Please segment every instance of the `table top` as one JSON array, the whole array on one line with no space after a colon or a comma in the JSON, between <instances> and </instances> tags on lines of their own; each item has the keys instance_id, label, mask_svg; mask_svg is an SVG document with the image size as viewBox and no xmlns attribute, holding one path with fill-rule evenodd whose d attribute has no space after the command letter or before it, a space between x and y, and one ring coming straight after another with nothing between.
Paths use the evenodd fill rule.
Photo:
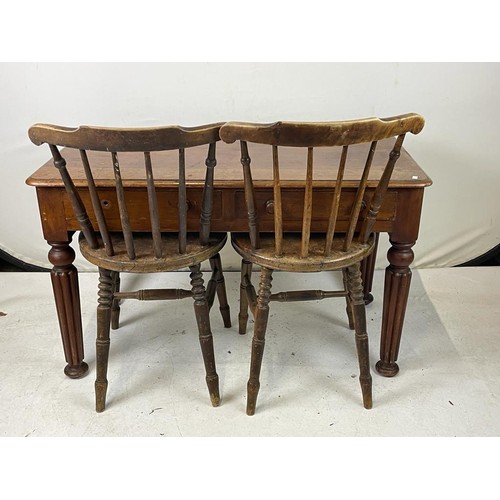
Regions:
<instances>
[{"instance_id":1,"label":"table top","mask_svg":"<svg viewBox=\"0 0 500 500\"><path fill-rule=\"evenodd\" d=\"M236 184L240 185L243 178L239 145L220 142L217 145L217 165L215 169L214 188L234 188ZM279 151L281 183L284 188L297 186L304 183L306 169L307 148L280 147ZM404 148L399 158L390 183L390 188L423 188L431 185L432 181ZM314 148L314 186L319 187L334 186L342 148ZM252 172L256 187L272 187L272 147L258 144L249 144L249 153L251 158ZM178 151L151 152L154 175L158 187L174 186L178 173ZM121 153L119 157L121 171L125 187L144 187L146 183L143 153ZM207 146L186 149L186 180L191 186L203 185ZM115 185L110 152L87 152L93 169L93 173L97 187L109 187ZM355 186L359 178L368 152L369 144L350 146L347 161L343 187ZM50 159L27 179L27 184L38 188L63 187L59 173ZM378 180L387 161L393 143L390 139L379 142L370 172L368 186ZM78 150L66 148L62 150L62 155L66 159L68 168L77 187L85 185L85 176Z\"/></svg>"}]
</instances>

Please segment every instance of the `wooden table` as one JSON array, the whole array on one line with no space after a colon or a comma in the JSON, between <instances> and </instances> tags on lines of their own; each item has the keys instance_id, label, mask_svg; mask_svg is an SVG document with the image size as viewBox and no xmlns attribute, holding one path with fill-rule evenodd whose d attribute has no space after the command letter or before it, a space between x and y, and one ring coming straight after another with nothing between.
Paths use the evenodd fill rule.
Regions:
<instances>
[{"instance_id":1,"label":"wooden table","mask_svg":"<svg viewBox=\"0 0 500 500\"><path fill-rule=\"evenodd\" d=\"M403 149L375 226L375 232L389 232L391 246L387 255L389 263L385 275L380 355L376 368L383 376L394 376L398 371L397 359L411 279L410 265L414 257L412 249L418 236L424 189L433 182ZM65 374L72 378L82 377L88 370L84 357L78 278L77 270L73 265L75 253L71 246L73 233L79 228L57 170L49 160L26 181L36 188L44 238L50 246L48 258L53 266L51 277L66 361ZM218 164L215 171L212 231L247 231L247 222L238 145L219 143L217 147ZM282 175L283 195L283 216L286 230L300 231L304 192L298 187L299 179L304 179L306 160L296 148L281 148L280 163L290 165L288 175ZM315 153L315 175L312 231L326 231L327 214L335 182L339 148L316 148ZM130 180L125 182L126 196L132 230L148 232L148 211L144 170L141 157L129 152L121 158L122 177ZM177 189L173 180L177 170L177 152L152 153L155 177L161 179L158 195L162 231L173 231L177 229L176 207L177 203ZM256 200L261 219L261 231L273 231L271 148L249 144L256 189ZM197 147L186 151L188 190L188 229L198 231L206 147ZM96 164L95 178L102 205L105 209L110 230L121 228L113 183L111 155L107 153L90 153L91 163ZM341 230L350 210L354 195L354 185L359 179L367 149L363 145L350 148L338 225ZM380 141L369 179L376 179L380 175L390 149L389 141ZM84 175L77 151L67 149L62 151L74 176L77 187L83 183ZM371 289L375 259L373 254L363 265L366 303L372 302ZM92 214L90 198L82 191L82 199ZM372 184L368 183L365 200L372 196Z\"/></svg>"}]
</instances>

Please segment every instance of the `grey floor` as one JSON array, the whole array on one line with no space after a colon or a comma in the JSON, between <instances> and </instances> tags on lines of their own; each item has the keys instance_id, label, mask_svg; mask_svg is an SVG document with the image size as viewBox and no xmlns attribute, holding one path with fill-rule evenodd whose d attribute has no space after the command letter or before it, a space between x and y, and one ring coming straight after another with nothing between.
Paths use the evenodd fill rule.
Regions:
<instances>
[{"instance_id":1,"label":"grey floor","mask_svg":"<svg viewBox=\"0 0 500 500\"><path fill-rule=\"evenodd\" d=\"M353 335L347 327L344 299L287 304L272 303L257 410L254 417L245 416L246 391L251 337L237 335L238 273L225 273L233 323L232 329L224 329L216 307L211 316L223 405L213 409L209 401L190 299L172 302L127 302L122 305L122 327L112 334L107 410L100 415L94 412L95 336L97 274L81 273L80 279L86 360L91 368L87 377L73 381L63 375L64 360L48 273L0 273L0 436L131 436L235 436L335 437L340 436L498 436L500 432L500 348L499 267L418 270L414 274L399 358L401 371L395 378L384 378L373 372L374 409L368 411L362 408ZM275 273L272 290L307 288L334 288L339 277L331 273L307 275ZM376 271L374 283L375 302L367 308L372 368L378 359L383 271ZM146 287L189 287L188 273L179 272L164 275L124 276L123 290Z\"/></svg>"}]
</instances>

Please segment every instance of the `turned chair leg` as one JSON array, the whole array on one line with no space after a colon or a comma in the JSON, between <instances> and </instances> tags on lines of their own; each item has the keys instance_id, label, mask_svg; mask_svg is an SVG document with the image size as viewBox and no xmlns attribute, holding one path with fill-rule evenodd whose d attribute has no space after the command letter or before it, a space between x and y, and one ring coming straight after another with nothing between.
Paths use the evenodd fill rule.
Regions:
<instances>
[{"instance_id":1,"label":"turned chair leg","mask_svg":"<svg viewBox=\"0 0 500 500\"><path fill-rule=\"evenodd\" d=\"M239 334L246 334L247 324L249 315L248 310L249 307L247 294L246 289L246 282L245 277L248 277L248 280L250 280L252 271L252 263L247 261L243 259L241 266L240 296L240 309L238 317L239 323Z\"/></svg>"},{"instance_id":2,"label":"turned chair leg","mask_svg":"<svg viewBox=\"0 0 500 500\"><path fill-rule=\"evenodd\" d=\"M212 404L215 407L220 405L219 381L215 365L215 358L212 335L210 326L209 309L203 280L203 276L200 270L200 264L190 266L190 274L194 303L194 307L199 333L199 338L206 371L206 380Z\"/></svg>"},{"instance_id":3,"label":"turned chair leg","mask_svg":"<svg viewBox=\"0 0 500 500\"><path fill-rule=\"evenodd\" d=\"M262 267L255 313L254 334L252 341L252 347L250 373L250 377L247 386L247 407L246 411L247 415L254 415L256 406L256 402L260 386L260 374L263 356L265 340L265 336L269 313L269 304L271 292L272 270Z\"/></svg>"},{"instance_id":4,"label":"turned chair leg","mask_svg":"<svg viewBox=\"0 0 500 500\"><path fill-rule=\"evenodd\" d=\"M369 358L369 348L368 337L366 327L366 315L364 297L360 267L359 263L349 267L347 273L347 281L352 307L355 331L355 336L360 372L360 382L362 391L364 408L368 409L372 408L372 378L370 373Z\"/></svg>"},{"instance_id":5,"label":"turned chair leg","mask_svg":"<svg viewBox=\"0 0 500 500\"><path fill-rule=\"evenodd\" d=\"M111 271L99 267L99 276L97 318L96 358L96 374L95 389L96 411L101 412L105 410L106 395L108 383L107 379L107 375L110 341L110 331L111 311L113 299L113 281Z\"/></svg>"},{"instance_id":6,"label":"turned chair leg","mask_svg":"<svg viewBox=\"0 0 500 500\"><path fill-rule=\"evenodd\" d=\"M351 299L349 294L347 294L346 297L346 312L347 312L349 328L354 331L354 323L352 305ZM345 268L341 270L343 275L344 288L347 292L348 288L348 273L346 268Z\"/></svg>"},{"instance_id":7,"label":"turned chair leg","mask_svg":"<svg viewBox=\"0 0 500 500\"><path fill-rule=\"evenodd\" d=\"M223 276L221 259L219 253L210 258L210 264L213 271L213 279L215 279L215 283L219 304L219 308L223 319L224 327L228 328L231 327L230 310L227 298L224 276Z\"/></svg>"},{"instance_id":8,"label":"turned chair leg","mask_svg":"<svg viewBox=\"0 0 500 500\"><path fill-rule=\"evenodd\" d=\"M120 304L120 299L115 298L112 303L111 312L111 327L114 331L119 328ZM112 271L111 274L113 286L113 293L117 293L120 292L120 273Z\"/></svg>"}]
</instances>

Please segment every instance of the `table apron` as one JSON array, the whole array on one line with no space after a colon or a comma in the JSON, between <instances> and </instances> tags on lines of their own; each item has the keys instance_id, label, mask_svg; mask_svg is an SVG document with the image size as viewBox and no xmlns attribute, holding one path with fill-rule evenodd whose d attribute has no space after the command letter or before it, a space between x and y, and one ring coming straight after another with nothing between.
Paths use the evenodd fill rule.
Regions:
<instances>
[{"instance_id":1,"label":"table apron","mask_svg":"<svg viewBox=\"0 0 500 500\"><path fill-rule=\"evenodd\" d=\"M379 213L374 230L380 232L395 233L398 239L417 239L424 188L395 188L388 191ZM63 187L37 187L37 193L44 238L48 241L64 241L69 233L80 229L65 191ZM248 231L246 208L243 189L220 189L215 187L211 231ZM126 202L133 231L150 231L149 210L143 188L131 188L126 190ZM283 189L283 215L284 229L288 231L300 231L302 224L303 199L304 191L298 188ZM161 231L178 231L177 209L178 201L177 189L172 188L157 190ZM321 232L326 231L333 192L331 188L321 188L314 191L312 231ZM273 192L271 188L260 188L255 193L261 231L274 231L274 215ZM98 192L110 231L121 229L116 193L113 188L100 188ZM188 231L198 231L203 195L203 190L199 187L188 187L187 193L188 213ZM355 195L355 189L343 189L337 227L338 232L347 229L347 224ZM79 192L93 225L97 227L88 191L83 190ZM363 202L363 209L366 210L373 194L373 189L367 189Z\"/></svg>"}]
</instances>

